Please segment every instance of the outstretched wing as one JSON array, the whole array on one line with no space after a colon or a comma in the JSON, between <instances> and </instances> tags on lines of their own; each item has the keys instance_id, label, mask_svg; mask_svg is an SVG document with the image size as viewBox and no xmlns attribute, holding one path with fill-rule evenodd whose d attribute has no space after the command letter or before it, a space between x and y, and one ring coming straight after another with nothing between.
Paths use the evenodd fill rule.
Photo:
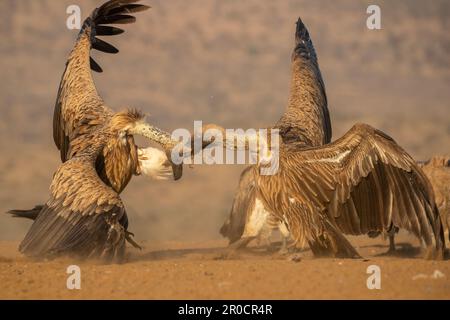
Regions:
<instances>
[{"instance_id":1,"label":"outstretched wing","mask_svg":"<svg viewBox=\"0 0 450 320\"><path fill-rule=\"evenodd\" d=\"M297 24L295 39L295 47L292 56L292 74L290 95L287 109L276 125L280 130L280 134L284 143L288 144L301 142L307 146L318 146L331 142L332 132L325 87L320 70L315 50L309 33L306 27L299 17Z\"/></svg>"},{"instance_id":2,"label":"outstretched wing","mask_svg":"<svg viewBox=\"0 0 450 320\"><path fill-rule=\"evenodd\" d=\"M370 231L388 231L394 226L404 228L412 232L427 245L441 249L443 244L443 233L432 190L428 180L412 158L387 135L367 125L355 125L345 136L333 143L322 147L301 151L293 150L282 155L279 174L274 178L283 181L281 192L275 194L281 204L280 208L272 208L272 213L284 207L290 208L287 219L291 228L298 224L298 229L305 225L320 225L317 220L311 223L306 219L326 220L330 221L346 234L365 234ZM270 190L263 190L265 197L270 197ZM270 175L259 179L271 179ZM269 203L278 203L272 199Z\"/></svg>"},{"instance_id":3,"label":"outstretched wing","mask_svg":"<svg viewBox=\"0 0 450 320\"><path fill-rule=\"evenodd\" d=\"M62 253L68 253L84 257L104 257L110 259L115 257L120 258L123 242L121 238L127 226L127 219L122 202L117 193L103 183L99 178L92 162L82 158L75 157L60 166L54 176L51 186L51 196L42 209L19 247L20 251L28 256L45 258L57 256Z\"/></svg>"},{"instance_id":4,"label":"outstretched wing","mask_svg":"<svg viewBox=\"0 0 450 320\"><path fill-rule=\"evenodd\" d=\"M109 36L121 34L124 30L107 25L112 24L126 24L135 22L135 17L127 14L147 10L148 6L134 3L140 0L111 0L94 10L90 17L85 20L75 45L68 59L64 73L61 80L54 111L53 126L53 135L55 143L61 154L61 160L64 162L70 158L71 142L76 138L90 132L98 126L103 124L105 120L111 116L112 112L104 103L97 91L91 73L91 69L97 72L102 72L102 68L89 56L92 49L114 54L118 52L116 48L96 36Z\"/></svg>"}]
</instances>

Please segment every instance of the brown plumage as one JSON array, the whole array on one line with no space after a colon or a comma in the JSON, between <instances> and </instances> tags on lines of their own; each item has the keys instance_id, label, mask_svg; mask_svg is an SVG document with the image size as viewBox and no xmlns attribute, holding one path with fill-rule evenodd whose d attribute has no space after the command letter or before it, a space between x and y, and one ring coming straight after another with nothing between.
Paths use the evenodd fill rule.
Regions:
<instances>
[{"instance_id":1,"label":"brown plumage","mask_svg":"<svg viewBox=\"0 0 450 320\"><path fill-rule=\"evenodd\" d=\"M178 142L171 140L170 135L159 130L146 123L142 118L134 117L136 111L123 111L115 114L101 127L75 139L73 143L78 143L77 139L87 139L91 142L60 166L54 176L50 189L50 198L41 209L26 236L19 247L20 251L28 256L52 258L61 254L70 254L85 258L103 258L107 261L122 261L125 248L125 240L129 239L127 216L117 188L110 184L108 177L104 176L104 171L99 171L99 162L104 161L105 149L115 146L112 150L116 150L119 145L125 150L130 150L130 140L134 135L139 134L148 138L152 141L159 143L169 153ZM130 179L129 175L120 179Z\"/></svg>"},{"instance_id":2,"label":"brown plumage","mask_svg":"<svg viewBox=\"0 0 450 320\"><path fill-rule=\"evenodd\" d=\"M88 139L76 139L85 136L111 119L114 113L104 102L97 92L90 69L100 72L103 71L90 56L90 50L94 49L109 53L117 53L118 49L112 50L110 45L96 37L99 36L110 36L120 34L124 30L114 27L104 25L107 24L123 24L135 22L135 18L127 14L143 11L150 7L143 5L135 4L136 0L112 0L95 9L91 16L86 19L73 49L68 59L64 73L61 80L54 111L53 126L53 135L55 143L60 151L61 159L64 162L86 147L89 143ZM113 141L108 143L108 147L103 150L101 157L105 160L97 162L98 170L102 172L102 177L119 193L126 187L133 174L140 174L136 146L132 137L128 137L128 143L126 147ZM175 178L178 179L181 175L180 167L174 167ZM124 121L134 120L124 118ZM136 116L130 113L130 117Z\"/></svg>"},{"instance_id":3,"label":"brown plumage","mask_svg":"<svg viewBox=\"0 0 450 320\"><path fill-rule=\"evenodd\" d=\"M426 162L421 161L417 162L418 165L423 171L429 180L435 195L435 201L439 211L444 231L449 239L446 245L450 245L450 236L449 232L450 224L450 156L434 156ZM389 249L388 253L395 253L396 249L395 242L395 234L399 230L395 228L387 234L383 234L380 232L370 232L369 237L378 237L381 233L384 237L389 236Z\"/></svg>"},{"instance_id":4,"label":"brown plumage","mask_svg":"<svg viewBox=\"0 0 450 320\"><path fill-rule=\"evenodd\" d=\"M430 181L434 191L436 201L444 228L446 233L448 233L449 244L450 246L450 156L435 156L426 162L421 164L422 169Z\"/></svg>"},{"instance_id":5,"label":"brown plumage","mask_svg":"<svg viewBox=\"0 0 450 320\"><path fill-rule=\"evenodd\" d=\"M290 95L286 111L274 127L280 130L280 136L284 143L300 148L316 146L320 146L331 141L332 134L331 123L328 108L325 87L321 74L315 49L308 31L300 17L297 22L295 37L295 45L292 55L292 74ZM253 208L255 199L254 182L256 178L251 166L242 172L237 190L234 197L232 207L229 216L220 230L221 234L229 239L231 244L240 239L243 233L246 222Z\"/></svg>"},{"instance_id":6,"label":"brown plumage","mask_svg":"<svg viewBox=\"0 0 450 320\"><path fill-rule=\"evenodd\" d=\"M425 258L443 259L444 241L443 229L435 202L431 185L423 172L411 157L388 136L382 132L364 124L358 124L336 141L325 146L302 149L281 143L279 155L279 169L274 176L259 175L260 166L253 167L255 179L256 204L250 219L256 221L269 215L286 225L297 245L302 246L308 244L316 256L360 257L356 251L343 234L361 235L373 231L388 232L396 227L406 229L418 237L427 249ZM246 224L243 238L233 245L235 249L259 234L261 224ZM245 141L248 147L250 140L258 140L257 136L237 136L238 141Z\"/></svg>"},{"instance_id":7,"label":"brown plumage","mask_svg":"<svg viewBox=\"0 0 450 320\"><path fill-rule=\"evenodd\" d=\"M106 106L98 94L93 81L90 69L102 71L98 65L90 56L90 49L94 49L115 54L117 50L95 36L120 34L124 30L104 25L132 23L136 19L126 14L146 10L147 6L135 4L136 0L110 0L97 9L85 21L69 58L61 81L54 113L53 130L54 141L60 152L62 164L54 175L50 190L50 198L45 204L28 211L10 211L15 216L30 218L35 221L20 246L20 251L28 256L39 257L52 257L62 254L74 254L81 257L102 257L109 261L122 259L125 248L125 239L135 244L130 237L126 212L119 196L134 174L140 174L140 164L146 159L139 159L139 151L134 141L134 135L141 135L161 145L168 156L179 142L171 140L170 135L146 123L141 112L131 109L116 113ZM180 179L183 166L173 164L167 160L172 167L175 179Z\"/></svg>"},{"instance_id":8,"label":"brown plumage","mask_svg":"<svg viewBox=\"0 0 450 320\"><path fill-rule=\"evenodd\" d=\"M325 88L318 62L317 55L308 31L301 19L298 18L295 39L295 47L292 54L292 71L290 95L286 111L274 127L280 129L280 135L284 143L301 143L307 146L319 146L330 142L332 137L332 131Z\"/></svg>"}]
</instances>

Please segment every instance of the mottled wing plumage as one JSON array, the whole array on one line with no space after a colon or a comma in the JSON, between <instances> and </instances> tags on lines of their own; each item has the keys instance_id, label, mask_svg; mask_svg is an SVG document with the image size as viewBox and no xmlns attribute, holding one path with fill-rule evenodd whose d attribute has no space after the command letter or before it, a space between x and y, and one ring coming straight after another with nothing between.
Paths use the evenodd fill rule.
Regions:
<instances>
[{"instance_id":1,"label":"mottled wing plumage","mask_svg":"<svg viewBox=\"0 0 450 320\"><path fill-rule=\"evenodd\" d=\"M95 10L90 17L86 19L81 30L76 43L68 59L64 73L62 77L54 110L53 127L53 135L55 143L59 150L63 163L85 147L88 142L78 139L78 145L74 145L72 141L81 136L86 135L105 123L105 121L111 117L113 113L104 103L97 91L91 73L91 69L97 72L102 72L103 68L90 56L91 48L108 53L117 53L118 49L96 36L111 36L123 33L121 29L104 24L126 24L135 22L135 17L126 14L144 11L150 7L144 5L134 4L137 0L111 0Z\"/></svg>"},{"instance_id":2,"label":"mottled wing plumage","mask_svg":"<svg viewBox=\"0 0 450 320\"><path fill-rule=\"evenodd\" d=\"M329 114L325 87L319 67L315 50L307 28L299 17L295 37L295 45L292 56L292 74L290 95L287 109L275 126L279 131L282 142L300 149L308 147L319 146L330 142L332 135L331 122ZM258 175L255 171L247 169L241 177L238 190L236 191L231 212L220 232L233 242L236 236L243 231L248 210L253 206L255 197L252 187ZM225 232L229 226L233 232Z\"/></svg>"},{"instance_id":3,"label":"mottled wing plumage","mask_svg":"<svg viewBox=\"0 0 450 320\"><path fill-rule=\"evenodd\" d=\"M127 219L122 202L117 193L103 183L98 176L92 161L82 157L76 157L61 165L55 174L51 186L51 197L44 206L20 246L20 251L28 256L39 257L54 257L61 253L69 253L85 257L104 257L108 259L120 259L124 249L123 235L127 225Z\"/></svg>"},{"instance_id":4,"label":"mottled wing plumage","mask_svg":"<svg viewBox=\"0 0 450 320\"><path fill-rule=\"evenodd\" d=\"M276 216L284 212L294 238L303 243L317 240L317 236L328 232L330 223L346 234L365 234L371 231L388 232L394 225L413 232L427 246L441 249L443 244L442 228L429 182L410 156L385 134L366 125L356 125L345 135L334 143L318 148L312 148L308 150L286 150L281 156L279 173L275 176L259 177L258 187L265 204Z\"/></svg>"}]
</instances>

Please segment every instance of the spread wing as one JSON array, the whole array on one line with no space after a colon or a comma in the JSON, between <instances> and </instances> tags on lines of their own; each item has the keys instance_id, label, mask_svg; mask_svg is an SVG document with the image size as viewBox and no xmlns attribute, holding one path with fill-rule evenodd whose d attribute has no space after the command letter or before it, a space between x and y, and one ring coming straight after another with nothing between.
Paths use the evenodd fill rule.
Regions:
<instances>
[{"instance_id":1,"label":"spread wing","mask_svg":"<svg viewBox=\"0 0 450 320\"><path fill-rule=\"evenodd\" d=\"M331 142L332 132L325 87L321 74L315 50L309 33L306 27L300 18L298 19L295 40L295 48L292 55L292 74L290 95L287 109L276 125L280 130L280 134L284 143L288 144L301 142L308 146L318 146Z\"/></svg>"},{"instance_id":2,"label":"spread wing","mask_svg":"<svg viewBox=\"0 0 450 320\"><path fill-rule=\"evenodd\" d=\"M116 250L122 248L117 242L117 246L111 244L111 228L126 229L127 225L127 219L122 202L118 194L100 180L92 162L83 158L75 157L62 164L55 174L50 188L51 194L50 198L44 206L19 247L20 251L28 256L37 257L52 257L62 253L70 253L84 257L110 255L109 259L121 253Z\"/></svg>"},{"instance_id":3,"label":"spread wing","mask_svg":"<svg viewBox=\"0 0 450 320\"><path fill-rule=\"evenodd\" d=\"M412 232L428 246L442 247L443 238L442 229L431 186L423 173L412 158L387 135L366 125L356 125L345 135L334 143L321 147L302 151L294 150L281 155L280 170L277 176L259 177L267 181L265 185L260 183L262 195L267 205L271 206L272 212L283 212L282 208L287 208L285 215L293 232L308 234L314 226L324 225L324 221L328 221L337 226L344 234L365 234L370 231L388 231L394 226L404 228ZM276 183L280 192L271 193Z\"/></svg>"},{"instance_id":4,"label":"spread wing","mask_svg":"<svg viewBox=\"0 0 450 320\"><path fill-rule=\"evenodd\" d=\"M295 39L295 47L292 58L292 75L290 96L287 109L275 127L280 130L280 135L284 143L301 148L322 145L331 141L332 132L325 87L320 71L315 50L308 31L300 18L297 23ZM246 217L254 202L255 197L254 186L254 174L250 166L242 173L229 216L221 229L221 234L234 242L242 235L246 220Z\"/></svg>"},{"instance_id":5,"label":"spread wing","mask_svg":"<svg viewBox=\"0 0 450 320\"><path fill-rule=\"evenodd\" d=\"M139 0L111 0L94 10L90 17L85 20L75 45L68 59L64 73L61 80L54 111L53 126L53 135L55 143L61 154L61 158L63 162L70 158L71 142L76 138L91 132L111 116L112 112L104 103L97 91L91 73L91 69L97 72L102 72L102 68L90 57L91 49L113 54L119 52L116 48L96 36L109 36L121 34L124 30L107 25L112 24L126 24L135 22L135 17L127 14L145 10L150 7L134 3Z\"/></svg>"}]
</instances>

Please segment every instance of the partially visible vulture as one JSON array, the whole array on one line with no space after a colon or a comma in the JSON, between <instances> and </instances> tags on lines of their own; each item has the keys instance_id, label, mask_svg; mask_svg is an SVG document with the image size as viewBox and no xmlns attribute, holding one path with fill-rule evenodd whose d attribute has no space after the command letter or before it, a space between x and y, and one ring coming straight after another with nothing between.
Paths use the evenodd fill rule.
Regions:
<instances>
[{"instance_id":1,"label":"partially visible vulture","mask_svg":"<svg viewBox=\"0 0 450 320\"><path fill-rule=\"evenodd\" d=\"M10 212L16 216L28 218L35 220L18 249L27 256L49 258L64 254L72 254L82 257L103 258L108 261L121 261L124 255L125 240L136 245L130 237L127 215L119 195L127 185L133 175L144 173L158 177L164 176L173 171L174 179L180 179L182 172L182 166L173 164L169 156L178 142L172 140L169 134L145 122L144 115L139 111L131 109L116 113L106 106L95 87L90 69L102 73L102 69L90 56L91 49L112 53L119 52L113 46L97 37L122 34L124 30L108 25L134 23L136 18L128 14L147 10L148 6L135 4L136 0L110 0L94 10L90 17L85 20L74 47L69 57L61 80L54 112L53 127L53 136L60 153L63 164L57 169L50 187L50 199L43 205L37 206L31 210L14 210ZM139 149L135 144L134 135L141 135L163 147L165 153L153 148Z\"/></svg>"},{"instance_id":2,"label":"partially visible vulture","mask_svg":"<svg viewBox=\"0 0 450 320\"><path fill-rule=\"evenodd\" d=\"M237 249L258 236L264 226L261 222L268 218L286 226L297 246L302 247L308 243L315 256L328 256L352 258L360 256L343 234L361 235L374 231L387 233L394 228L406 229L418 237L426 249L425 258L443 259L445 245L444 234L432 188L425 174L411 157L390 137L384 133L365 124L357 124L342 137L334 142L323 146L300 149L281 142L279 148L279 170L273 175L262 175L259 170L266 165L261 164L251 167L255 178L255 194L253 208L243 233L243 237L232 245L231 249ZM229 144L233 139L224 139L223 145L228 148L235 148L240 145L261 145L259 135L243 135L235 134L236 145ZM225 138L225 130L221 127L215 126Z\"/></svg>"},{"instance_id":3,"label":"partially visible vulture","mask_svg":"<svg viewBox=\"0 0 450 320\"><path fill-rule=\"evenodd\" d=\"M435 156L420 165L425 174L430 181L434 191L437 206L438 206L442 222L449 239L448 245L450 245L450 156Z\"/></svg>"},{"instance_id":4,"label":"partially visible vulture","mask_svg":"<svg viewBox=\"0 0 450 320\"><path fill-rule=\"evenodd\" d=\"M280 130L281 139L286 144L300 148L319 146L330 142L332 135L331 123L328 108L325 86L321 74L315 49L308 31L300 17L296 23L295 44L291 59L292 63L292 71L290 95L286 111L274 127ZM221 234L229 239L231 244L240 239L243 234L245 226L255 203L255 192L254 188L256 177L252 166L245 169L241 175L238 188L235 194L230 214L220 230ZM264 227L269 230L263 234L270 235L269 229L281 227L269 219ZM283 249L285 249L286 237L283 237Z\"/></svg>"}]
</instances>

